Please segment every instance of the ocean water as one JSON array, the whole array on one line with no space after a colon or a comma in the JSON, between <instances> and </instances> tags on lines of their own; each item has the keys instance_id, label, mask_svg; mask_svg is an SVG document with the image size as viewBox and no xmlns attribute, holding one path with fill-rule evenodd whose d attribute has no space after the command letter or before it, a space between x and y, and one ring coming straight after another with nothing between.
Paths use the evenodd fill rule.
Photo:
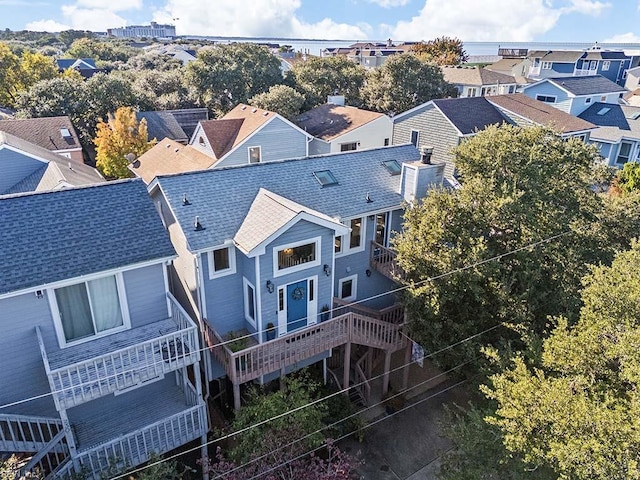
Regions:
<instances>
[{"instance_id":1,"label":"ocean water","mask_svg":"<svg viewBox=\"0 0 640 480\"><path fill-rule=\"evenodd\" d=\"M499 48L507 48L537 50L582 50L592 47L594 43L526 42L464 42L464 48L469 56L488 56L497 55ZM346 47L361 40L328 40L306 39L266 38L232 37L222 37L208 36L206 37L189 37L193 38L204 38L222 43L241 42L270 43L291 46L297 51L303 51L313 55L320 55L322 49L334 47ZM621 43L613 44L597 43L601 48L611 49L640 50L640 43ZM371 40L377 42L384 42L380 40Z\"/></svg>"}]
</instances>

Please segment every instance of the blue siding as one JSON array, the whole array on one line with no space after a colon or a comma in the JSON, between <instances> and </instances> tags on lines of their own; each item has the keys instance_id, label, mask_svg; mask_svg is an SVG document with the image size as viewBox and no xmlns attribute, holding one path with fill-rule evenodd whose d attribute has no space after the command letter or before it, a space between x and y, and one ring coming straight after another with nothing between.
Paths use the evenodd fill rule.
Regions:
<instances>
[{"instance_id":1,"label":"blue siding","mask_svg":"<svg viewBox=\"0 0 640 480\"><path fill-rule=\"evenodd\" d=\"M574 71L575 63L558 63L554 62L552 65L552 71L555 72L554 74L544 75L547 76L552 76L556 73L563 74L572 74Z\"/></svg>"},{"instance_id":2,"label":"blue siding","mask_svg":"<svg viewBox=\"0 0 640 480\"><path fill-rule=\"evenodd\" d=\"M326 154L330 153L331 149L330 143L314 138L309 145L309 155L313 155Z\"/></svg>"},{"instance_id":3,"label":"blue siding","mask_svg":"<svg viewBox=\"0 0 640 480\"><path fill-rule=\"evenodd\" d=\"M569 114L571 107L571 102L567 93L563 90L548 82L546 82L541 84L532 86L525 89L523 93L535 100L537 95L556 96L556 102L551 105Z\"/></svg>"},{"instance_id":4,"label":"blue siding","mask_svg":"<svg viewBox=\"0 0 640 480\"><path fill-rule=\"evenodd\" d=\"M317 308L319 312L322 306L332 304L331 283L331 276L326 276L323 271L323 264L331 266L333 262L334 240L334 231L327 228L307 221L301 220L290 228L267 246L265 255L260 257L260 265L261 279L257 288L261 289L262 305L258 308L262 308L262 320L264 325L270 322L278 324L277 312L278 306L278 287L282 286L314 276L318 277L317 294ZM321 237L320 265L277 277L273 276L273 252L282 245L310 239L317 237ZM266 280L271 280L275 286L274 293L267 293L266 286Z\"/></svg>"},{"instance_id":5,"label":"blue siding","mask_svg":"<svg viewBox=\"0 0 640 480\"><path fill-rule=\"evenodd\" d=\"M25 178L44 166L47 164L20 153L15 152L7 148L2 148L0 151L0 194L6 191Z\"/></svg>"},{"instance_id":6,"label":"blue siding","mask_svg":"<svg viewBox=\"0 0 640 480\"><path fill-rule=\"evenodd\" d=\"M204 286L204 290L206 298L208 320L221 335L225 335L230 331L235 331L245 327L242 284L242 275L251 280L254 276L253 269L253 259L249 259L234 248L233 251L236 256L236 273L213 279L209 279L208 262L207 258L210 253L202 255Z\"/></svg>"},{"instance_id":7,"label":"blue siding","mask_svg":"<svg viewBox=\"0 0 640 480\"><path fill-rule=\"evenodd\" d=\"M158 264L125 272L123 274L131 324L131 327L134 328L152 323L169 317L164 279L163 273L164 265Z\"/></svg>"},{"instance_id":8,"label":"blue siding","mask_svg":"<svg viewBox=\"0 0 640 480\"><path fill-rule=\"evenodd\" d=\"M258 132L249 137L232 152L220 162L215 165L215 167L224 167L234 165L243 165L249 163L248 151L248 147L261 146L261 162L267 162L277 160L300 157L304 157L307 153L307 136L301 131L296 129L279 118L276 118Z\"/></svg>"},{"instance_id":9,"label":"blue siding","mask_svg":"<svg viewBox=\"0 0 640 480\"><path fill-rule=\"evenodd\" d=\"M35 328L39 324L48 348L57 349L57 345L48 301L46 295L39 300L33 292L0 300L0 323L3 327L0 339L1 362L0 375L0 405L48 393L50 390L38 344ZM46 396L41 399L24 403L2 410L2 413L16 413L57 417L52 397Z\"/></svg>"}]
</instances>

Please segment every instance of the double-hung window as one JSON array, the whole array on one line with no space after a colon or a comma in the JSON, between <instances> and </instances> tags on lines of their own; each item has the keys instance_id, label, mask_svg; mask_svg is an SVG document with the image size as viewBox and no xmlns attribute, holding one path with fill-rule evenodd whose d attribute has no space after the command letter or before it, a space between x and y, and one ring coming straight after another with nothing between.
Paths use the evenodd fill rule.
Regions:
<instances>
[{"instance_id":1,"label":"double-hung window","mask_svg":"<svg viewBox=\"0 0 640 480\"><path fill-rule=\"evenodd\" d=\"M221 247L223 248L218 248L208 253L208 260L209 278L211 279L235 273L236 270L235 265L235 252L233 247Z\"/></svg>"},{"instance_id":2,"label":"double-hung window","mask_svg":"<svg viewBox=\"0 0 640 480\"><path fill-rule=\"evenodd\" d=\"M375 239L376 243L384 246L388 246L388 230L389 213L380 213L375 216Z\"/></svg>"},{"instance_id":3,"label":"double-hung window","mask_svg":"<svg viewBox=\"0 0 640 480\"><path fill-rule=\"evenodd\" d=\"M54 289L54 315L59 321L59 328L58 337L62 346L64 346L94 337L106 335L129 327L129 321L124 308L122 287L117 276L113 275L72 285L62 287Z\"/></svg>"},{"instance_id":4,"label":"double-hung window","mask_svg":"<svg viewBox=\"0 0 640 480\"><path fill-rule=\"evenodd\" d=\"M347 224L350 228L350 232L348 235L335 237L334 252L336 254L344 253L345 254L360 252L364 250L365 218L366 217L360 217L349 220Z\"/></svg>"},{"instance_id":5,"label":"double-hung window","mask_svg":"<svg viewBox=\"0 0 640 480\"><path fill-rule=\"evenodd\" d=\"M629 160L632 144L628 142L623 141L620 145L618 155L616 161L616 163L621 165L627 163Z\"/></svg>"}]
</instances>

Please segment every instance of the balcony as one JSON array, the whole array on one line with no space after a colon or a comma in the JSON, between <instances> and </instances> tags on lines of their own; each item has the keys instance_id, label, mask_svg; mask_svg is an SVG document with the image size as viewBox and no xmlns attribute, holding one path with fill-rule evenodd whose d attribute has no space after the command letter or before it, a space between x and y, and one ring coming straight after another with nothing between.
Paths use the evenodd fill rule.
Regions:
<instances>
[{"instance_id":1,"label":"balcony","mask_svg":"<svg viewBox=\"0 0 640 480\"><path fill-rule=\"evenodd\" d=\"M588 76L597 75L597 69L576 69L574 72L574 76Z\"/></svg>"},{"instance_id":2,"label":"balcony","mask_svg":"<svg viewBox=\"0 0 640 480\"><path fill-rule=\"evenodd\" d=\"M165 374L195 363L200 357L197 326L171 294L167 294L171 305L171 317L147 325L97 339L96 340L50 353L46 351L40 330L36 327L40 350L54 400L58 409L67 409L125 389L133 387L160 377Z\"/></svg>"},{"instance_id":3,"label":"balcony","mask_svg":"<svg viewBox=\"0 0 640 480\"><path fill-rule=\"evenodd\" d=\"M69 479L84 469L90 473L89 478L101 478L100 474L114 464L120 468L137 466L149 460L152 454L162 454L204 436L207 431L206 406L199 398L192 385L179 374L178 386L174 375L124 394L102 398L91 404L83 405L69 411L69 418L77 443L77 454L54 471L51 477Z\"/></svg>"},{"instance_id":4,"label":"balcony","mask_svg":"<svg viewBox=\"0 0 640 480\"><path fill-rule=\"evenodd\" d=\"M373 241L372 240L370 251L370 265L372 268L388 278L396 280L405 276L404 272L402 270L398 265L396 259L397 253L391 249Z\"/></svg>"}]
</instances>

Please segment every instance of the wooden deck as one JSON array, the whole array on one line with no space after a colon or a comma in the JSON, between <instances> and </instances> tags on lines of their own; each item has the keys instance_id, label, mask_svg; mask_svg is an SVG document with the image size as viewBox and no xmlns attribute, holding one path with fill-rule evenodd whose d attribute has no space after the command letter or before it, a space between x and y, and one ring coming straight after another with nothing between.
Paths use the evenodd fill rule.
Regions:
<instances>
[{"instance_id":1,"label":"wooden deck","mask_svg":"<svg viewBox=\"0 0 640 480\"><path fill-rule=\"evenodd\" d=\"M36 327L41 352L53 397L59 408L67 409L131 387L197 362L200 358L197 326L169 293L172 309L172 318L165 319L137 328L100 338L96 340L50 353L46 352L39 329Z\"/></svg>"},{"instance_id":2,"label":"wooden deck","mask_svg":"<svg viewBox=\"0 0 640 480\"><path fill-rule=\"evenodd\" d=\"M397 254L395 251L380 244L372 240L370 251L370 266L377 271L387 277L395 281L404 277L405 275L401 268L397 264L396 260Z\"/></svg>"},{"instance_id":3,"label":"wooden deck","mask_svg":"<svg viewBox=\"0 0 640 480\"><path fill-rule=\"evenodd\" d=\"M5 414L0 414L0 451L7 452L37 452L43 449L63 428L62 421L58 418Z\"/></svg>"}]
</instances>

